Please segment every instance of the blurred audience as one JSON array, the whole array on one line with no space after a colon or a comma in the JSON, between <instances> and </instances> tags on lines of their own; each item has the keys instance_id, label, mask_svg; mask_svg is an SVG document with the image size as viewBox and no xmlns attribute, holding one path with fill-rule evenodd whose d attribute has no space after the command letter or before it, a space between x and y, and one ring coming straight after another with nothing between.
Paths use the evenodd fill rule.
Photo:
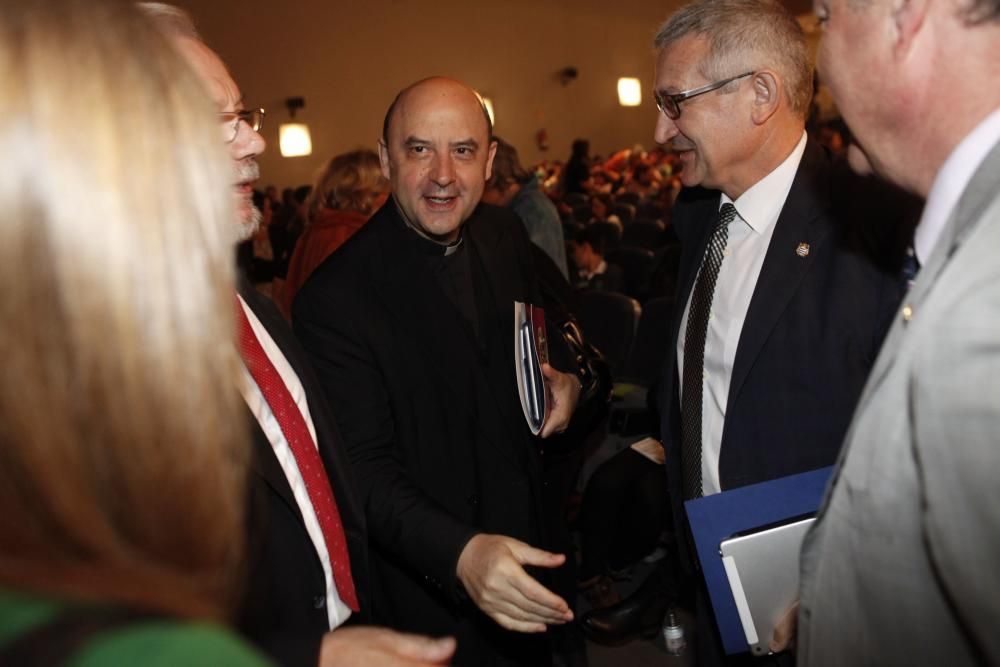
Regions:
<instances>
[{"instance_id":1,"label":"blurred audience","mask_svg":"<svg viewBox=\"0 0 1000 667\"><path fill-rule=\"evenodd\" d=\"M283 204L275 216L269 229L269 233L274 257L274 276L279 279L284 280L287 274L290 260L297 242L305 227L305 222L308 216L307 211L307 203L312 190L312 185L303 185L293 189L286 189Z\"/></svg>"},{"instance_id":2,"label":"blurred audience","mask_svg":"<svg viewBox=\"0 0 1000 667\"><path fill-rule=\"evenodd\" d=\"M497 146L491 177L487 182L482 201L511 208L524 224L530 240L550 257L564 276L568 276L564 236L557 208L549 198L540 191L538 177L522 167L516 149L501 138L494 136Z\"/></svg>"},{"instance_id":3,"label":"blurred audience","mask_svg":"<svg viewBox=\"0 0 1000 667\"><path fill-rule=\"evenodd\" d=\"M563 170L562 190L564 194L583 193L587 191L586 184L590 177L590 159L589 155L590 147L589 141L582 139L577 139L572 143L571 156Z\"/></svg>"},{"instance_id":4,"label":"blurred audience","mask_svg":"<svg viewBox=\"0 0 1000 667\"><path fill-rule=\"evenodd\" d=\"M589 222L610 222L622 228L622 222L618 215L612 212L612 208L614 204L613 198L610 195L601 193L595 193L590 196L591 217Z\"/></svg>"},{"instance_id":5,"label":"blurred audience","mask_svg":"<svg viewBox=\"0 0 1000 667\"><path fill-rule=\"evenodd\" d=\"M589 226L579 231L570 245L573 262L576 269L576 275L573 284L575 288L596 289L610 291L620 291L624 282L624 274L621 268L607 262L604 257L606 242L604 231L599 226Z\"/></svg>"},{"instance_id":6,"label":"blurred audience","mask_svg":"<svg viewBox=\"0 0 1000 667\"><path fill-rule=\"evenodd\" d=\"M255 189L252 195L253 206L259 212L260 218L259 226L251 238L244 241L237 246L237 264L256 288L268 297L272 296L272 289L274 277L274 257L269 234L269 228L273 218L273 211L271 201L264 192Z\"/></svg>"},{"instance_id":7,"label":"blurred audience","mask_svg":"<svg viewBox=\"0 0 1000 667\"><path fill-rule=\"evenodd\" d=\"M306 226L293 251L284 285L277 300L286 318L290 318L291 304L299 289L315 268L358 230L385 201L388 195L388 183L383 175L377 154L370 149L352 151L332 158L320 172L306 202Z\"/></svg>"}]
</instances>

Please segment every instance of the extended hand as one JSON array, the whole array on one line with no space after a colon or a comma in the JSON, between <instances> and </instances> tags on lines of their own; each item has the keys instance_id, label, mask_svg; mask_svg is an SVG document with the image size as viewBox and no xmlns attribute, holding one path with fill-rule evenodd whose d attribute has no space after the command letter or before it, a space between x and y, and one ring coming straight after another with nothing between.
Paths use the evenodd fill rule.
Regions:
<instances>
[{"instance_id":1,"label":"extended hand","mask_svg":"<svg viewBox=\"0 0 1000 667\"><path fill-rule=\"evenodd\" d=\"M769 647L772 652L777 653L788 648L794 648L794 644L797 632L797 623L799 607L799 601L795 601L792 605L785 613L780 621L776 624Z\"/></svg>"},{"instance_id":2,"label":"extended hand","mask_svg":"<svg viewBox=\"0 0 1000 667\"><path fill-rule=\"evenodd\" d=\"M547 624L562 624L572 620L573 615L566 602L540 584L523 569L524 564L552 569L565 563L565 556L544 551L509 537L489 534L476 534L463 549L458 561L457 575L469 595L478 607L500 625L509 630L530 633L545 632Z\"/></svg>"},{"instance_id":3,"label":"extended hand","mask_svg":"<svg viewBox=\"0 0 1000 667\"><path fill-rule=\"evenodd\" d=\"M358 665L377 667L429 667L449 664L456 647L454 639L449 637L437 639L418 635L400 633L384 628L359 626L338 629L324 636L321 647L319 667L352 667Z\"/></svg>"},{"instance_id":4,"label":"extended hand","mask_svg":"<svg viewBox=\"0 0 1000 667\"><path fill-rule=\"evenodd\" d=\"M551 407L549 415L544 424L541 433L541 437L546 438L553 434L565 431L569 424L578 401L581 389L580 380L574 375L558 371L548 364L542 364L543 375L548 384L550 391Z\"/></svg>"}]
</instances>

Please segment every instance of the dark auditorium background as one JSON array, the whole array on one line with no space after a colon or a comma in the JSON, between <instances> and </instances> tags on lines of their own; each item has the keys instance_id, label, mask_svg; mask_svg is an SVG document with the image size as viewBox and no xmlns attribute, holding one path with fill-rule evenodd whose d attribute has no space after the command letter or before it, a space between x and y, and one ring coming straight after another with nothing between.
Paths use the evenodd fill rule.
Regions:
<instances>
[{"instance_id":1,"label":"dark auditorium background","mask_svg":"<svg viewBox=\"0 0 1000 667\"><path fill-rule=\"evenodd\" d=\"M603 155L639 143L650 149L656 109L650 97L655 57L651 44L655 29L680 3L666 0L507 0L498 3L473 0L356 0L296 0L284 4L265 0L179 0L175 3L189 10L207 42L219 52L241 86L247 106L262 106L268 111L263 133L270 146L260 159L262 183L285 187L312 182L316 171L330 156L360 147L374 147L380 133L383 114L395 91L419 78L435 74L449 75L469 83L494 102L497 133L518 148L523 164L532 165L546 159L566 160L573 138L590 138L592 154ZM303 97L307 105L294 118L309 125L314 146L310 156L283 159L278 149L278 125L289 120L286 97ZM643 98L640 107L620 107L617 95L618 77L637 77L641 82ZM814 21L808 0L786 0L785 4L801 18L812 47L815 43ZM565 84L559 72L573 66L579 75ZM539 149L535 136L542 129L547 133L548 150Z\"/></svg>"}]
</instances>

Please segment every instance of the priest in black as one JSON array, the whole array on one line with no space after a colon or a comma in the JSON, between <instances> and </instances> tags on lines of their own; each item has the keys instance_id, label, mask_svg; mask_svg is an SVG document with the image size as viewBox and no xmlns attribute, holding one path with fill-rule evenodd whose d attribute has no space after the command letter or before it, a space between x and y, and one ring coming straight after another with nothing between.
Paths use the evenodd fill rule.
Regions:
<instances>
[{"instance_id":1,"label":"priest in black","mask_svg":"<svg viewBox=\"0 0 1000 667\"><path fill-rule=\"evenodd\" d=\"M580 384L576 375L543 366L551 390L552 410L538 439L531 435L519 403L514 364L514 301L541 304L529 240L520 222L506 210L479 203L495 152L488 115L475 92L456 81L433 77L402 90L388 111L379 155L393 195L366 226L312 274L293 305L293 324L317 371L341 429L356 476L369 526L375 619L396 629L457 636L456 665L548 664L547 627L573 620L568 603L544 586L547 570L563 566L566 556L544 550L549 544L542 526L540 460L545 436L566 429L579 397ZM571 368L559 360L558 335L550 340L554 365Z\"/></svg>"}]
</instances>

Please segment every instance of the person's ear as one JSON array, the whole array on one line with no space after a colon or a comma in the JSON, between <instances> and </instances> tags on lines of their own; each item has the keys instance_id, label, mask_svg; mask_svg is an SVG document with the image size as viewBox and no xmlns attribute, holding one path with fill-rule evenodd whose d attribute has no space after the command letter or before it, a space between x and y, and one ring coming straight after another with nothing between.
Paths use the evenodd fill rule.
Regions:
<instances>
[{"instance_id":1,"label":"person's ear","mask_svg":"<svg viewBox=\"0 0 1000 667\"><path fill-rule=\"evenodd\" d=\"M898 56L906 54L912 48L915 41L925 23L929 9L927 0L893 0L891 15L894 31L894 42L893 47L894 53Z\"/></svg>"},{"instance_id":2,"label":"person's ear","mask_svg":"<svg viewBox=\"0 0 1000 667\"><path fill-rule=\"evenodd\" d=\"M384 178L391 181L391 169L388 151L388 148L384 140L378 140L378 152L381 170Z\"/></svg>"},{"instance_id":3,"label":"person's ear","mask_svg":"<svg viewBox=\"0 0 1000 667\"><path fill-rule=\"evenodd\" d=\"M751 115L752 121L757 125L763 125L779 109L783 86L781 81L776 74L769 70L764 69L757 72L752 76L751 83L753 95L753 105Z\"/></svg>"},{"instance_id":4,"label":"person's ear","mask_svg":"<svg viewBox=\"0 0 1000 667\"><path fill-rule=\"evenodd\" d=\"M485 179L488 181L492 176L492 168L498 145L496 141L491 141L488 150L488 154L486 166Z\"/></svg>"}]
</instances>

